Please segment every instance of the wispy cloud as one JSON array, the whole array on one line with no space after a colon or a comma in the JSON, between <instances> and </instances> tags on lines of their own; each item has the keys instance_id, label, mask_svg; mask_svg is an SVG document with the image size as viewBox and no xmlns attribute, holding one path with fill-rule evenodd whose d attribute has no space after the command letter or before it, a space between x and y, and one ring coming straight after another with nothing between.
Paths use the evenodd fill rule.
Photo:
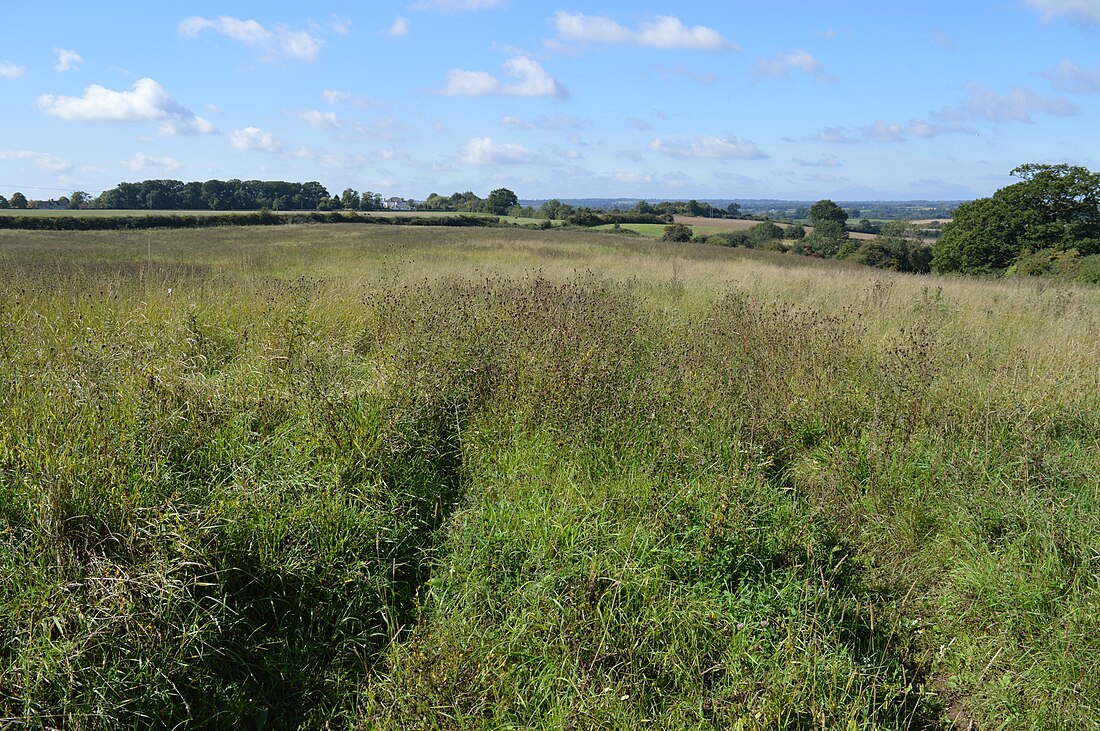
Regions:
<instances>
[{"instance_id":1,"label":"wispy cloud","mask_svg":"<svg viewBox=\"0 0 1100 731\"><path fill-rule=\"evenodd\" d=\"M91 85L85 88L83 96L77 97L45 94L38 97L37 105L47 114L69 121L100 122L126 122L149 121L159 122L161 134L208 134L216 131L214 125L179 104L155 81L149 78L143 78L134 83L130 91L115 91L99 85Z\"/></svg>"},{"instance_id":2,"label":"wispy cloud","mask_svg":"<svg viewBox=\"0 0 1100 731\"><path fill-rule=\"evenodd\" d=\"M660 65L654 67L654 71L659 75L670 78L686 78L705 86L712 86L719 80L716 75L709 73L695 71L688 68L682 64L671 67Z\"/></svg>"},{"instance_id":3,"label":"wispy cloud","mask_svg":"<svg viewBox=\"0 0 1100 731\"><path fill-rule=\"evenodd\" d=\"M836 168L841 166L840 160L835 156L826 156L818 159L809 161L798 159L793 160L802 167L819 168Z\"/></svg>"},{"instance_id":4,"label":"wispy cloud","mask_svg":"<svg viewBox=\"0 0 1100 731\"><path fill-rule=\"evenodd\" d=\"M359 108L377 107L379 103L370 99L344 90L327 89L321 92L321 96L329 105L335 105L347 103Z\"/></svg>"},{"instance_id":5,"label":"wispy cloud","mask_svg":"<svg viewBox=\"0 0 1100 731\"><path fill-rule=\"evenodd\" d=\"M58 61L54 68L58 72L78 71L80 65L84 63L84 59L79 54L72 50L66 49L54 49L58 57Z\"/></svg>"},{"instance_id":6,"label":"wispy cloud","mask_svg":"<svg viewBox=\"0 0 1100 731\"><path fill-rule=\"evenodd\" d=\"M1100 23L1100 4L1095 0L1023 0L1024 4L1038 10L1043 16L1044 22L1048 22L1057 17L1064 16L1071 20L1089 23Z\"/></svg>"},{"instance_id":7,"label":"wispy cloud","mask_svg":"<svg viewBox=\"0 0 1100 731\"><path fill-rule=\"evenodd\" d=\"M931 28L928 33L928 38L931 43L946 50L953 51L958 50L958 44L955 38L940 28Z\"/></svg>"},{"instance_id":8,"label":"wispy cloud","mask_svg":"<svg viewBox=\"0 0 1100 731\"><path fill-rule=\"evenodd\" d=\"M431 11L447 13L455 13L479 11L503 7L507 0L419 0L412 5L414 10L423 11Z\"/></svg>"},{"instance_id":9,"label":"wispy cloud","mask_svg":"<svg viewBox=\"0 0 1100 731\"><path fill-rule=\"evenodd\" d=\"M522 145L511 143L497 143L488 137L471 138L461 149L461 158L463 162L475 165L524 164L535 161L535 156L531 151Z\"/></svg>"},{"instance_id":10,"label":"wispy cloud","mask_svg":"<svg viewBox=\"0 0 1100 731\"><path fill-rule=\"evenodd\" d=\"M771 59L759 59L754 68L754 75L760 78L785 78L789 76L791 71L797 70L813 76L817 83L836 83L836 79L825 72L821 63L811 54L803 49L796 49Z\"/></svg>"},{"instance_id":11,"label":"wispy cloud","mask_svg":"<svg viewBox=\"0 0 1100 731\"><path fill-rule=\"evenodd\" d=\"M443 93L447 95L457 95L480 96L491 95L539 97L568 98L569 93L566 87L547 73L538 62L524 56L517 56L506 61L503 65L504 70L507 75L518 80L516 84L504 84L487 72L453 69L448 72L446 84Z\"/></svg>"},{"instance_id":12,"label":"wispy cloud","mask_svg":"<svg viewBox=\"0 0 1100 731\"><path fill-rule=\"evenodd\" d=\"M391 37L404 37L408 35L410 31L410 24L406 17L398 16L384 33Z\"/></svg>"},{"instance_id":13,"label":"wispy cloud","mask_svg":"<svg viewBox=\"0 0 1100 731\"><path fill-rule=\"evenodd\" d=\"M927 139L949 134L976 134L976 130L962 124L960 120L933 122L915 119L903 124L877 120L869 124L849 129L834 127L820 128L814 137L817 141L835 144L847 144L861 141L882 143L891 142L901 142L914 138Z\"/></svg>"},{"instance_id":14,"label":"wispy cloud","mask_svg":"<svg viewBox=\"0 0 1100 731\"><path fill-rule=\"evenodd\" d=\"M508 115L500 118L503 125L523 130L530 130L537 129L542 130L559 131L575 129L583 129L588 123L578 118L562 114L544 115L532 120L527 120Z\"/></svg>"},{"instance_id":15,"label":"wispy cloud","mask_svg":"<svg viewBox=\"0 0 1100 731\"><path fill-rule=\"evenodd\" d=\"M967 86L970 93L969 97L957 106L944 109L936 115L951 122L960 119L979 119L995 122L1014 122L1031 123L1033 114L1044 114L1054 116L1071 116L1079 113L1078 108L1067 100L1041 95L1027 87L1017 86L1002 94L971 81Z\"/></svg>"},{"instance_id":16,"label":"wispy cloud","mask_svg":"<svg viewBox=\"0 0 1100 731\"><path fill-rule=\"evenodd\" d=\"M8 79L16 79L23 75L25 71L25 67L8 62L0 62L0 77Z\"/></svg>"},{"instance_id":17,"label":"wispy cloud","mask_svg":"<svg viewBox=\"0 0 1100 731\"><path fill-rule=\"evenodd\" d=\"M1100 93L1100 67L1084 68L1077 66L1072 60L1064 59L1053 68L1043 74L1057 89L1074 93Z\"/></svg>"},{"instance_id":18,"label":"wispy cloud","mask_svg":"<svg viewBox=\"0 0 1100 731\"><path fill-rule=\"evenodd\" d=\"M205 30L210 30L239 42L261 53L261 60L268 61L287 59L306 61L316 61L324 42L306 30L296 30L284 25L269 29L253 19L244 20L228 16L221 16L214 20L194 15L184 20L179 24L178 31L181 37L191 39L196 37Z\"/></svg>"},{"instance_id":19,"label":"wispy cloud","mask_svg":"<svg viewBox=\"0 0 1100 731\"><path fill-rule=\"evenodd\" d=\"M648 146L650 150L670 157L682 159L764 159L768 157L755 143L738 137L726 138L698 135L693 143L671 142L658 138L653 139Z\"/></svg>"},{"instance_id":20,"label":"wispy cloud","mask_svg":"<svg viewBox=\"0 0 1100 731\"><path fill-rule=\"evenodd\" d=\"M278 152L282 146L275 140L272 134L260 128L251 126L246 128L235 130L228 135L229 144L235 149L241 151L254 151L271 153Z\"/></svg>"},{"instance_id":21,"label":"wispy cloud","mask_svg":"<svg viewBox=\"0 0 1100 731\"><path fill-rule=\"evenodd\" d=\"M138 152L129 160L120 162L123 166L135 172L142 173L156 172L161 173L169 173L177 171L185 166L184 164L168 156L162 157L148 157L144 153Z\"/></svg>"},{"instance_id":22,"label":"wispy cloud","mask_svg":"<svg viewBox=\"0 0 1100 731\"><path fill-rule=\"evenodd\" d=\"M316 129L339 129L342 124L335 112L324 112L313 109L306 109L298 112L297 116L301 119L309 124Z\"/></svg>"},{"instance_id":23,"label":"wispy cloud","mask_svg":"<svg viewBox=\"0 0 1100 731\"><path fill-rule=\"evenodd\" d=\"M556 42L589 43L616 45L632 45L662 49L684 49L706 51L727 51L738 50L737 46L724 38L720 32L712 28L700 25L688 27L678 18L673 16L658 16L652 20L641 23L636 29L629 28L608 17L558 11L553 18L557 33Z\"/></svg>"},{"instance_id":24,"label":"wispy cloud","mask_svg":"<svg viewBox=\"0 0 1100 731\"><path fill-rule=\"evenodd\" d=\"M19 160L30 161L46 172L58 174L69 172L73 166L70 161L56 156L52 154L34 151L22 150L10 151L0 151L0 161Z\"/></svg>"}]
</instances>

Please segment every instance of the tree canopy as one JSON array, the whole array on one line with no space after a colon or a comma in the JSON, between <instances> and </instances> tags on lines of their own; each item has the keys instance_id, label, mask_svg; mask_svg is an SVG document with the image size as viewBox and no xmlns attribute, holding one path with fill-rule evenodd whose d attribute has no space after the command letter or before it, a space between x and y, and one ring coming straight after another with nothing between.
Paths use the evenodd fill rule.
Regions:
<instances>
[{"instance_id":1,"label":"tree canopy","mask_svg":"<svg viewBox=\"0 0 1100 731\"><path fill-rule=\"evenodd\" d=\"M519 204L517 195L512 191L506 188L499 188L490 192L485 204L485 211L495 215L504 215Z\"/></svg>"},{"instance_id":2,"label":"tree canopy","mask_svg":"<svg viewBox=\"0 0 1100 731\"><path fill-rule=\"evenodd\" d=\"M1100 253L1100 175L1080 166L1027 164L1014 169L1010 174L1022 180L995 192L992 197L978 199L959 206L934 248L932 266L937 272L954 272L975 274L1004 272L1022 257L1042 251L1069 252L1088 255Z\"/></svg>"}]
</instances>

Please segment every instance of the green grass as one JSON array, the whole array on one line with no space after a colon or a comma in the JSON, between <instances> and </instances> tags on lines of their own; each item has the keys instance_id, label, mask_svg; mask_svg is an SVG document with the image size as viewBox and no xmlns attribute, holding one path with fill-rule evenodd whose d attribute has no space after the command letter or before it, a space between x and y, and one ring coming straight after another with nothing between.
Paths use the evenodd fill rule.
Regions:
<instances>
[{"instance_id":1,"label":"green grass","mask_svg":"<svg viewBox=\"0 0 1100 731\"><path fill-rule=\"evenodd\" d=\"M1090 728L1100 713L1100 290L1019 282L918 278L777 254L569 231L348 226L80 233L0 232L0 723L74 729L163 726L296 728L678 728L805 729Z\"/></svg>"}]
</instances>

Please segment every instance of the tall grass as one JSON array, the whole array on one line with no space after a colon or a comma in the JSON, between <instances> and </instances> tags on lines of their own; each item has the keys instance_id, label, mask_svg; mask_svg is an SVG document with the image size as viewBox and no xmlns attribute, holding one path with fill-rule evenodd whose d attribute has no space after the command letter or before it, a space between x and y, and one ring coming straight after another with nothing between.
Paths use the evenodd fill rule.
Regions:
<instances>
[{"instance_id":1,"label":"tall grass","mask_svg":"<svg viewBox=\"0 0 1100 731\"><path fill-rule=\"evenodd\" d=\"M33 727L249 726L259 728L947 728L1087 728L1100 713L1100 477L1100 297L1095 290L907 277L787 257L560 232L286 228L165 233L0 234L0 719Z\"/></svg>"}]
</instances>

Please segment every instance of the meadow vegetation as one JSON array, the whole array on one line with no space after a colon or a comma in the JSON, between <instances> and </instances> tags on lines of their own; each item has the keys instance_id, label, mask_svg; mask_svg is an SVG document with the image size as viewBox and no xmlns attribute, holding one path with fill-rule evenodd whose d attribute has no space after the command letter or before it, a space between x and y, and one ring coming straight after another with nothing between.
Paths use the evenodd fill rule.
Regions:
<instances>
[{"instance_id":1,"label":"meadow vegetation","mask_svg":"<svg viewBox=\"0 0 1100 731\"><path fill-rule=\"evenodd\" d=\"M569 231L345 225L114 232L0 231L0 726L79 729L174 727L422 729L521 728L822 729L1093 728L1100 705L1100 290L1031 280L976 281L903 275L802 256Z\"/></svg>"}]
</instances>

